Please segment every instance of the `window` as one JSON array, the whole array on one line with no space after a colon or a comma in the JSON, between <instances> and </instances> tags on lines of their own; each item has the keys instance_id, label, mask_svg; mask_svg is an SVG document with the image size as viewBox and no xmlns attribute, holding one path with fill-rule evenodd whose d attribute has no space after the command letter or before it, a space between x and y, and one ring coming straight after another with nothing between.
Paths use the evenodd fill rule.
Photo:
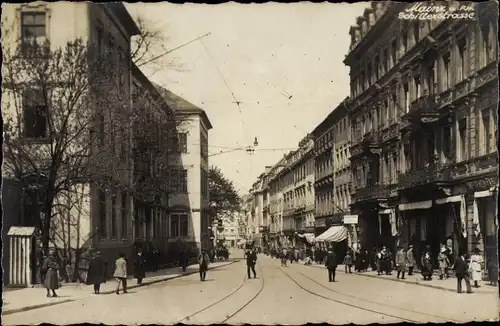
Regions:
<instances>
[{"instance_id":1,"label":"window","mask_svg":"<svg viewBox=\"0 0 500 326\"><path fill-rule=\"evenodd\" d=\"M410 97L408 83L406 83L403 85L404 97L404 108L406 113L409 112L410 106Z\"/></svg>"},{"instance_id":2,"label":"window","mask_svg":"<svg viewBox=\"0 0 500 326\"><path fill-rule=\"evenodd\" d=\"M485 66L492 61L496 59L495 54L496 43L494 39L493 32L494 34L493 27L487 22L481 25L481 35L482 35L481 39L482 47L480 51L481 54L480 59L480 66L481 68Z\"/></svg>"},{"instance_id":3,"label":"window","mask_svg":"<svg viewBox=\"0 0 500 326\"><path fill-rule=\"evenodd\" d=\"M421 95L421 88L420 77L421 76L417 75L414 77L415 95L415 99L419 99Z\"/></svg>"},{"instance_id":4,"label":"window","mask_svg":"<svg viewBox=\"0 0 500 326\"><path fill-rule=\"evenodd\" d=\"M26 89L23 94L24 128L24 136L27 138L42 138L47 137L47 124L48 112L47 107L45 104L44 96L40 90Z\"/></svg>"},{"instance_id":5,"label":"window","mask_svg":"<svg viewBox=\"0 0 500 326\"><path fill-rule=\"evenodd\" d=\"M116 64L117 63L115 59L115 45L114 38L110 36L110 37L108 40L108 47L107 49L108 53L106 62L109 67L109 71L112 75L115 72Z\"/></svg>"},{"instance_id":6,"label":"window","mask_svg":"<svg viewBox=\"0 0 500 326\"><path fill-rule=\"evenodd\" d=\"M435 81L434 66L434 62L432 62L427 68L427 81L428 93L430 94L434 94L435 92Z\"/></svg>"},{"instance_id":7,"label":"window","mask_svg":"<svg viewBox=\"0 0 500 326\"><path fill-rule=\"evenodd\" d=\"M186 214L172 214L170 217L170 236L173 237L187 237L188 235L188 215Z\"/></svg>"},{"instance_id":8,"label":"window","mask_svg":"<svg viewBox=\"0 0 500 326\"><path fill-rule=\"evenodd\" d=\"M187 133L179 133L178 138L179 136L179 148L180 152L185 153L187 153Z\"/></svg>"},{"instance_id":9,"label":"window","mask_svg":"<svg viewBox=\"0 0 500 326\"><path fill-rule=\"evenodd\" d=\"M467 124L467 120L468 119L464 118L458 122L458 128L459 140L458 138L459 144L459 151L460 149L459 156L459 161L462 161L467 159L466 150L467 149L466 144Z\"/></svg>"},{"instance_id":10,"label":"window","mask_svg":"<svg viewBox=\"0 0 500 326\"><path fill-rule=\"evenodd\" d=\"M127 195L125 191L124 190L121 194L121 238L126 240L128 232L127 213Z\"/></svg>"},{"instance_id":11,"label":"window","mask_svg":"<svg viewBox=\"0 0 500 326\"><path fill-rule=\"evenodd\" d=\"M106 215L106 192L103 190L99 190L98 196L99 204L98 202L99 208L99 230L100 238L107 238L107 234Z\"/></svg>"},{"instance_id":12,"label":"window","mask_svg":"<svg viewBox=\"0 0 500 326\"><path fill-rule=\"evenodd\" d=\"M483 136L482 134L483 141L480 143L485 145L483 149L482 148L482 152L483 154L487 154L489 153L491 149L492 139L493 135L491 131L490 116L490 111L489 109L485 109L481 111L482 121Z\"/></svg>"},{"instance_id":13,"label":"window","mask_svg":"<svg viewBox=\"0 0 500 326\"><path fill-rule=\"evenodd\" d=\"M388 70L388 60L390 59L388 55L388 49L384 49L383 52L383 73L386 73Z\"/></svg>"},{"instance_id":14,"label":"window","mask_svg":"<svg viewBox=\"0 0 500 326\"><path fill-rule=\"evenodd\" d=\"M187 185L187 170L182 168L171 168L169 177L170 191L176 193L186 193L188 192Z\"/></svg>"},{"instance_id":15,"label":"window","mask_svg":"<svg viewBox=\"0 0 500 326\"><path fill-rule=\"evenodd\" d=\"M127 150L126 152L128 140L127 138L127 134L124 128L122 126L120 129L120 158L122 161L126 161L127 155Z\"/></svg>"},{"instance_id":16,"label":"window","mask_svg":"<svg viewBox=\"0 0 500 326\"><path fill-rule=\"evenodd\" d=\"M101 147L104 146L105 140L105 118L103 113L99 113L98 116L99 114L99 144Z\"/></svg>"},{"instance_id":17,"label":"window","mask_svg":"<svg viewBox=\"0 0 500 326\"><path fill-rule=\"evenodd\" d=\"M379 55L376 55L374 63L375 80L376 81L378 81L379 77L380 69L380 59Z\"/></svg>"},{"instance_id":18,"label":"window","mask_svg":"<svg viewBox=\"0 0 500 326\"><path fill-rule=\"evenodd\" d=\"M111 207L111 237L114 239L116 239L117 235L117 221L116 202L116 194L114 193L112 194Z\"/></svg>"},{"instance_id":19,"label":"window","mask_svg":"<svg viewBox=\"0 0 500 326\"><path fill-rule=\"evenodd\" d=\"M467 41L465 37L463 37L457 41L458 57L457 77L457 81L459 82L467 78L467 62L466 58L467 54Z\"/></svg>"},{"instance_id":20,"label":"window","mask_svg":"<svg viewBox=\"0 0 500 326\"><path fill-rule=\"evenodd\" d=\"M420 38L420 22L421 21L417 20L413 23L413 34L415 43L413 44L417 44L419 42Z\"/></svg>"},{"instance_id":21,"label":"window","mask_svg":"<svg viewBox=\"0 0 500 326\"><path fill-rule=\"evenodd\" d=\"M397 45L396 40L393 40L391 43L391 68L396 64L397 60Z\"/></svg>"},{"instance_id":22,"label":"window","mask_svg":"<svg viewBox=\"0 0 500 326\"><path fill-rule=\"evenodd\" d=\"M451 158L451 127L449 126L443 126L443 136L442 140L443 152L444 158L447 159Z\"/></svg>"},{"instance_id":23,"label":"window","mask_svg":"<svg viewBox=\"0 0 500 326\"><path fill-rule=\"evenodd\" d=\"M443 65L442 82L442 91L449 89L450 87L451 82L450 77L451 70L450 69L450 53L447 53L443 55L442 60Z\"/></svg>"},{"instance_id":24,"label":"window","mask_svg":"<svg viewBox=\"0 0 500 326\"><path fill-rule=\"evenodd\" d=\"M34 47L39 47L45 45L46 37L46 12L21 12L21 38L22 50L26 55L26 52Z\"/></svg>"},{"instance_id":25,"label":"window","mask_svg":"<svg viewBox=\"0 0 500 326\"><path fill-rule=\"evenodd\" d=\"M402 55L405 54L408 48L408 31L406 31L405 33L404 31L401 41Z\"/></svg>"}]
</instances>

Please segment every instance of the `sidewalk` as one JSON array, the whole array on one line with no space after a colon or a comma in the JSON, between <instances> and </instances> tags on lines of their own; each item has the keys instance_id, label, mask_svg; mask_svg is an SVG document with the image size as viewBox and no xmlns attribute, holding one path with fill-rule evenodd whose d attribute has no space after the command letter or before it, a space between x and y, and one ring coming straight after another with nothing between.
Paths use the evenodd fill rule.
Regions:
<instances>
[{"instance_id":1,"label":"sidewalk","mask_svg":"<svg viewBox=\"0 0 500 326\"><path fill-rule=\"evenodd\" d=\"M431 281L424 281L420 273L415 273L411 276L405 275L405 279L397 279L397 272L393 270L392 275L377 275L376 271L359 272L354 272L354 266L352 269L354 275L376 278L388 281L393 281L412 284L422 286L455 292L457 288L456 278L453 276L446 280L440 280L436 274ZM481 282L481 287L477 288L472 287L473 293L490 294L498 293L499 289L498 286L492 286L487 282ZM337 272L345 273L345 265L338 265ZM314 264L310 266L318 268L326 268L322 265ZM463 285L463 290L466 291L465 284Z\"/></svg>"},{"instance_id":2,"label":"sidewalk","mask_svg":"<svg viewBox=\"0 0 500 326\"><path fill-rule=\"evenodd\" d=\"M45 290L41 288L26 288L14 290L3 291L3 298L2 315L6 315L41 308L48 306L69 302L94 296L92 285L71 283L69 284L63 284L61 288L57 290L58 298L47 298ZM189 266L184 274L179 267L174 267L153 272L147 273L142 285L145 286L193 274L198 272L198 264L194 264ZM116 289L116 282L112 279L101 285L101 295L114 293ZM238 260L215 262L209 265L209 269L214 269L229 265L238 261ZM139 288L131 274L128 278L128 289Z\"/></svg>"}]
</instances>

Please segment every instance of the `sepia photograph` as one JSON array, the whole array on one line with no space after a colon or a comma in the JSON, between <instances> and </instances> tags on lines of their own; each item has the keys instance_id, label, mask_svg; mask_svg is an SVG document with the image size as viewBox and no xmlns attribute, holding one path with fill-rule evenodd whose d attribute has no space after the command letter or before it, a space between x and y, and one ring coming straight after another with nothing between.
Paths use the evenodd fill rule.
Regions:
<instances>
[{"instance_id":1,"label":"sepia photograph","mask_svg":"<svg viewBox=\"0 0 500 326\"><path fill-rule=\"evenodd\" d=\"M260 325L434 323L498 322L500 318L498 239L498 205L499 1L439 1L412 2L378 1L345 3L323 2L208 3L47 1L1 3L2 94L2 325L78 324L131 325L211 325Z\"/></svg>"}]
</instances>

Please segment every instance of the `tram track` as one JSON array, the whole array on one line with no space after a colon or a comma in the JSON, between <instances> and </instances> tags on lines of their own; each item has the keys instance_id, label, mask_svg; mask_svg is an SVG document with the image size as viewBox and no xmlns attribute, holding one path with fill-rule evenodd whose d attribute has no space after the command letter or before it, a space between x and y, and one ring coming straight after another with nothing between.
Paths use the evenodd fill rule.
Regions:
<instances>
[{"instance_id":1,"label":"tram track","mask_svg":"<svg viewBox=\"0 0 500 326\"><path fill-rule=\"evenodd\" d=\"M403 322L418 323L422 323L422 321L417 319L380 311L373 309L361 306L341 300L329 297L315 292L311 290L302 284L295 278L293 277L282 268L280 267L276 267L286 276L298 287L304 291L314 296L346 306L368 312L380 315L385 317L389 317L394 318ZM322 286L331 292L336 294L336 292L327 287ZM310 278L306 277L308 279L321 286L321 284ZM416 313L415 311L411 313ZM380 305L379 303L376 304ZM439 317L444 318L445 317Z\"/></svg>"},{"instance_id":2,"label":"tram track","mask_svg":"<svg viewBox=\"0 0 500 326\"><path fill-rule=\"evenodd\" d=\"M462 321L447 317L427 313L410 309L405 308L387 304L367 299L344 293L333 289L317 281L303 273L298 271L295 271L299 274L332 293L338 294L349 298L362 301L373 304L382 306L407 312L412 313L419 314L424 316L442 319L446 321L457 323L461 323Z\"/></svg>"},{"instance_id":3,"label":"tram track","mask_svg":"<svg viewBox=\"0 0 500 326\"><path fill-rule=\"evenodd\" d=\"M248 283L248 278L246 274L238 287L220 299L201 309L200 309L176 322L176 324L185 323L189 321L207 311L212 308L217 308L217 306L225 302L229 299L233 297L239 292L240 292L244 285ZM264 277L262 272L262 268L263 267L259 266L260 277L261 281L261 285L258 292L254 295L242 305L233 313L225 316L223 320L217 323L225 323L246 308L250 304L260 295L263 290L264 286Z\"/></svg>"}]
</instances>

